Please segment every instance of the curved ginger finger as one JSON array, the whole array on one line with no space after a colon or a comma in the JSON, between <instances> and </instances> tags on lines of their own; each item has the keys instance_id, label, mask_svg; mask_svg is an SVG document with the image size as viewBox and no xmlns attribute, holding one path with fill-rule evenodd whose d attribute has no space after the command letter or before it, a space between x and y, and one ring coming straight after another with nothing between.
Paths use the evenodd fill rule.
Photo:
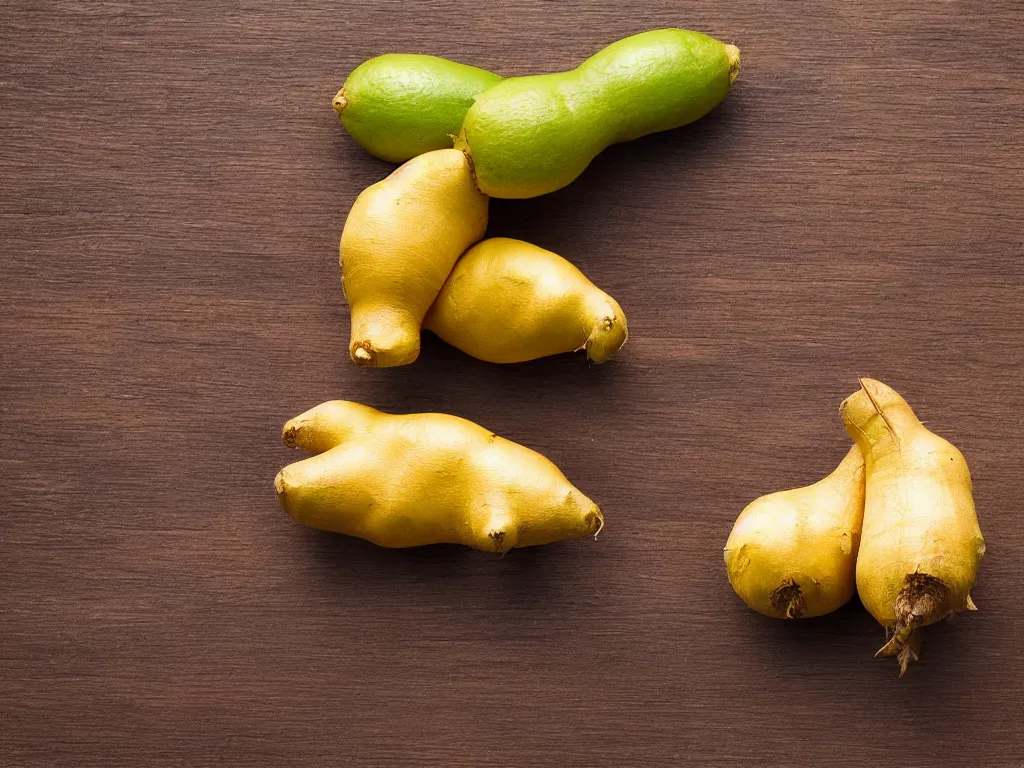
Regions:
<instances>
[{"instance_id":1,"label":"curved ginger finger","mask_svg":"<svg viewBox=\"0 0 1024 768\"><path fill-rule=\"evenodd\" d=\"M372 418L379 414L376 410L358 403L340 400L324 402L288 421L284 426L282 433L282 439L287 446L301 449L311 453L320 453L341 444L354 435L365 430Z\"/></svg>"}]
</instances>

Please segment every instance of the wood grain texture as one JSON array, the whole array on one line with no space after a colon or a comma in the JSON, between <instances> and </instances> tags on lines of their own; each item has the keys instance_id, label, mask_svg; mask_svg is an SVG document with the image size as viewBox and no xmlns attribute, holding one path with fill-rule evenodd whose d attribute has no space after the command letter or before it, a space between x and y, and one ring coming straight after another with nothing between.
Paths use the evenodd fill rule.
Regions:
<instances>
[{"instance_id":1,"label":"wood grain texture","mask_svg":"<svg viewBox=\"0 0 1024 768\"><path fill-rule=\"evenodd\" d=\"M0 518L0 763L4 766L736 766L1021 766L1024 762L1024 663L1022 657L1024 278L1024 6L1015 1L709 3L399 0L355 2L11 2L0 25L0 321L1 467L9 493ZM567 256L626 308L632 337L615 363L591 368L577 355L504 368L477 362L428 337L416 365L389 371L359 370L346 360L348 316L339 288L336 243L354 196L390 171L344 135L328 103L347 73L365 58L390 50L446 55L511 75L566 68L615 38L660 25L698 28L742 47L744 71L726 105L696 125L607 150L575 184L542 200L493 202L491 234L524 238ZM726 582L720 551L738 510L759 494L823 477L848 447L836 409L859 375L877 376L903 392L929 425L968 456L989 549L974 596L981 610L929 630L922 661L900 682L893 662L871 659L884 633L856 603L825 619L786 624L760 618L740 605ZM279 444L281 423L310 406L340 396L392 411L452 411L543 452L606 511L601 539L513 553L500 559L448 546L396 552L297 527L278 509L270 481L296 455Z\"/></svg>"}]
</instances>

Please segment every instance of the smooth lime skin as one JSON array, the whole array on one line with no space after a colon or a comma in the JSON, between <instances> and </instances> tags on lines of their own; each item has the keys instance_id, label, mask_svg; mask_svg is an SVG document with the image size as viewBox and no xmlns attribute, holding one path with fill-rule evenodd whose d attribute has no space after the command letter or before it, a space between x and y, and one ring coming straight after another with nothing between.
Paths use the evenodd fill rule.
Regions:
<instances>
[{"instance_id":1,"label":"smooth lime skin","mask_svg":"<svg viewBox=\"0 0 1024 768\"><path fill-rule=\"evenodd\" d=\"M501 76L482 69L432 56L413 54L385 54L366 61L351 73L333 103L345 128L360 145L379 158L398 163L432 150L450 148L466 114L476 96L502 80Z\"/></svg>"},{"instance_id":2,"label":"smooth lime skin","mask_svg":"<svg viewBox=\"0 0 1024 768\"><path fill-rule=\"evenodd\" d=\"M503 198L528 198L552 192L573 182L602 150L612 144L684 125L705 115L725 98L738 71L739 50L701 33L676 29L663 29L638 34L613 43L571 71L555 74L510 78L479 95L467 113L455 146L471 154L479 189L489 196Z\"/></svg>"}]
</instances>

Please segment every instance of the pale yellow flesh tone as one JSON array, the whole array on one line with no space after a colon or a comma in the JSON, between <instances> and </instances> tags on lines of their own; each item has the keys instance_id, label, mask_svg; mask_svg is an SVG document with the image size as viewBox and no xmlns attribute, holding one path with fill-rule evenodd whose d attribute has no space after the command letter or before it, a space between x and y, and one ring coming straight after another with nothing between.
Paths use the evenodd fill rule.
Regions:
<instances>
[{"instance_id":1,"label":"pale yellow flesh tone","mask_svg":"<svg viewBox=\"0 0 1024 768\"><path fill-rule=\"evenodd\" d=\"M970 474L965 459L957 448L924 427L904 399L891 388L873 379L861 379L861 390L842 403L841 414L848 430L864 454L866 463L866 502L861 546L856 569L857 590L864 606L893 636L879 654L900 656L901 676L910 660L917 659L919 645L918 628L943 619L954 611L974 609L970 594L985 547L974 507Z\"/></svg>"},{"instance_id":2,"label":"pale yellow flesh tone","mask_svg":"<svg viewBox=\"0 0 1024 768\"><path fill-rule=\"evenodd\" d=\"M275 485L281 504L295 520L307 526L359 537L384 547L409 547L439 543L463 544L483 551L498 552L598 534L604 522L598 506L576 489L550 461L526 447L504 439L471 422L446 414L387 415L367 406L345 401L331 401L316 407L287 422L282 435L286 444L319 454L286 467L276 476Z\"/></svg>"},{"instance_id":3,"label":"pale yellow flesh tone","mask_svg":"<svg viewBox=\"0 0 1024 768\"><path fill-rule=\"evenodd\" d=\"M411 363L419 355L421 322L461 253L485 234L489 200L476 189L467 157L456 149L443 149L422 154L401 166L384 180L365 189L356 200L347 219L340 245L343 289L351 307L350 355L357 364L375 367L388 367Z\"/></svg>"},{"instance_id":4,"label":"pale yellow flesh tone","mask_svg":"<svg viewBox=\"0 0 1024 768\"><path fill-rule=\"evenodd\" d=\"M592 362L599 363L611 358L627 339L626 319L618 303L588 280L576 267L559 255L523 241L506 238L490 238L477 244L459 260L425 319L423 327L434 332L448 343L477 358L494 363L513 363L584 349Z\"/></svg>"},{"instance_id":5,"label":"pale yellow flesh tone","mask_svg":"<svg viewBox=\"0 0 1024 768\"><path fill-rule=\"evenodd\" d=\"M744 509L735 523L725 548L725 560L730 583L747 605L762 614L777 618L810 618L831 612L847 602L855 591L855 569L863 515L865 484L864 460L855 445L831 474L813 485L774 493L758 498Z\"/></svg>"}]
</instances>

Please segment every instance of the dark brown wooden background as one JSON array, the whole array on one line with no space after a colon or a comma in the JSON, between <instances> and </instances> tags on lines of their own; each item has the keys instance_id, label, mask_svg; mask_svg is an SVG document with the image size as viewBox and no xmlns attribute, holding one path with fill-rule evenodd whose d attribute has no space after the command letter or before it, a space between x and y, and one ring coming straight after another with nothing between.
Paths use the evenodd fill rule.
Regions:
<instances>
[{"instance_id":1,"label":"dark brown wooden background","mask_svg":"<svg viewBox=\"0 0 1024 768\"><path fill-rule=\"evenodd\" d=\"M4 2L0 26L0 398L5 501L0 517L0 763L4 766L750 766L1014 766L1024 765L1024 504L1024 299L1024 7L1018 2L501 2L220 2ZM698 125L610 149L572 187L540 200L493 203L490 233L524 238L568 256L627 309L632 337L618 360L597 368L572 355L508 368L479 363L428 337L418 363L400 370L362 371L347 361L348 312L339 291L336 246L348 207L360 190L390 172L346 137L328 104L349 70L382 51L429 51L513 75L566 68L615 38L660 25L697 28L742 46L743 74L726 104ZM782 624L748 612L728 588L720 552L736 513L756 495L821 478L849 445L836 411L861 374L882 378L905 394L929 425L962 448L973 469L979 515L990 548L974 595L981 610L930 630L923 660L900 682L893 661L871 659L884 633L856 603L824 619ZM277 505L271 479L295 455L279 443L281 423L310 406L339 396L390 410L455 412L545 453L603 507L609 524L600 539L511 553L504 560L450 546L397 552L295 526Z\"/></svg>"}]
</instances>

